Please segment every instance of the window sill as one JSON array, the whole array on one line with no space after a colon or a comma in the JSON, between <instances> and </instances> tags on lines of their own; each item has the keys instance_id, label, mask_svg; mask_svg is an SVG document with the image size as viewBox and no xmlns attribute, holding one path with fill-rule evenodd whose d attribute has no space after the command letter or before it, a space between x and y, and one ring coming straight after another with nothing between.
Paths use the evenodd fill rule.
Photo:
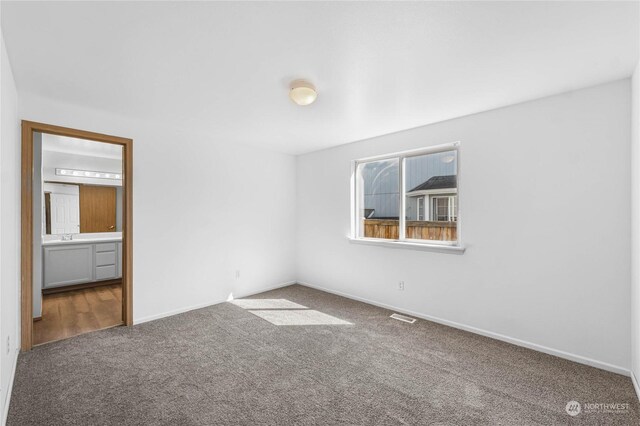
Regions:
<instances>
[{"instance_id":1,"label":"window sill","mask_svg":"<svg viewBox=\"0 0 640 426\"><path fill-rule=\"evenodd\" d=\"M463 245L449 245L414 242L365 238L356 238L348 237L350 243L359 244L380 246L401 249L408 249L424 251L429 251L456 254L463 254L466 249Z\"/></svg>"}]
</instances>

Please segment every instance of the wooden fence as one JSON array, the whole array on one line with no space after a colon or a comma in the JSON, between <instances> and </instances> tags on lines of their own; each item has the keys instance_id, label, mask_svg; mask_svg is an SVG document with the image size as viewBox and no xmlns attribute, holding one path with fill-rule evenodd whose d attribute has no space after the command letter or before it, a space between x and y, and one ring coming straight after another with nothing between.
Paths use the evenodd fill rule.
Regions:
<instances>
[{"instance_id":1,"label":"wooden fence","mask_svg":"<svg viewBox=\"0 0 640 426\"><path fill-rule=\"evenodd\" d=\"M407 230L406 231L406 238L432 240L449 241L453 241L457 240L457 229L456 222L409 221L406 221ZM365 237L370 238L399 239L399 221L387 219L365 219L364 223L365 233Z\"/></svg>"}]
</instances>

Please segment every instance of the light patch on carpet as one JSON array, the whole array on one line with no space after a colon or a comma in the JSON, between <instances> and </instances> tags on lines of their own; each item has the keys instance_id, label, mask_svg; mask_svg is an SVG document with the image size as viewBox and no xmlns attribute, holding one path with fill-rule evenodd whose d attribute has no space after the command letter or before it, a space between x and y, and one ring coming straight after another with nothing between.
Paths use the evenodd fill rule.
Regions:
<instances>
[{"instance_id":1,"label":"light patch on carpet","mask_svg":"<svg viewBox=\"0 0 640 426\"><path fill-rule=\"evenodd\" d=\"M266 320L275 325L352 325L351 323L324 313L314 310L250 310L249 312Z\"/></svg>"},{"instance_id":2,"label":"light patch on carpet","mask_svg":"<svg viewBox=\"0 0 640 426\"><path fill-rule=\"evenodd\" d=\"M412 324L416 322L416 319L408 316L396 313L395 313L390 316L390 318L391 318L408 323Z\"/></svg>"},{"instance_id":3,"label":"light patch on carpet","mask_svg":"<svg viewBox=\"0 0 640 426\"><path fill-rule=\"evenodd\" d=\"M307 307L290 301L286 299L239 299L229 302L244 309L307 309Z\"/></svg>"}]
</instances>

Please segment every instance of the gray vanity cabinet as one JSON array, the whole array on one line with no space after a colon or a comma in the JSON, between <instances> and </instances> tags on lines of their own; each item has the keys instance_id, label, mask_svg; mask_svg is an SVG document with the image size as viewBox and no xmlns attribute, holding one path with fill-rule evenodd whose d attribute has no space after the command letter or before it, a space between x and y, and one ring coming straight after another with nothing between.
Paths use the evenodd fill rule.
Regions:
<instances>
[{"instance_id":1,"label":"gray vanity cabinet","mask_svg":"<svg viewBox=\"0 0 640 426\"><path fill-rule=\"evenodd\" d=\"M114 241L106 242L81 244L81 243L50 245L45 246L43 250L43 271L44 275L43 288L51 288L120 278L122 276L121 243Z\"/></svg>"},{"instance_id":2,"label":"gray vanity cabinet","mask_svg":"<svg viewBox=\"0 0 640 426\"><path fill-rule=\"evenodd\" d=\"M93 281L93 244L75 244L71 245L52 246L44 248L44 287L49 288L83 283Z\"/></svg>"}]
</instances>

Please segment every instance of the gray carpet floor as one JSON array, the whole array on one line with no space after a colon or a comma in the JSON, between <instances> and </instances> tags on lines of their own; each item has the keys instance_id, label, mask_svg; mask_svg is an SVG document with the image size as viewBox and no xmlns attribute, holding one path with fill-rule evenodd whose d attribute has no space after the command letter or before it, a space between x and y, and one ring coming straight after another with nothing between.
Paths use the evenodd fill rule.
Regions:
<instances>
[{"instance_id":1,"label":"gray carpet floor","mask_svg":"<svg viewBox=\"0 0 640 426\"><path fill-rule=\"evenodd\" d=\"M8 425L311 425L319 424L382 425L410 424L449 425L607 424L640 425L638 401L629 378L423 320L411 325L389 318L390 311L297 285L247 298L253 301L226 303L127 328L119 327L40 346L19 357L8 420ZM573 418L567 415L564 408L570 399L585 403L628 403L630 408L621 413L584 412Z\"/></svg>"}]
</instances>

